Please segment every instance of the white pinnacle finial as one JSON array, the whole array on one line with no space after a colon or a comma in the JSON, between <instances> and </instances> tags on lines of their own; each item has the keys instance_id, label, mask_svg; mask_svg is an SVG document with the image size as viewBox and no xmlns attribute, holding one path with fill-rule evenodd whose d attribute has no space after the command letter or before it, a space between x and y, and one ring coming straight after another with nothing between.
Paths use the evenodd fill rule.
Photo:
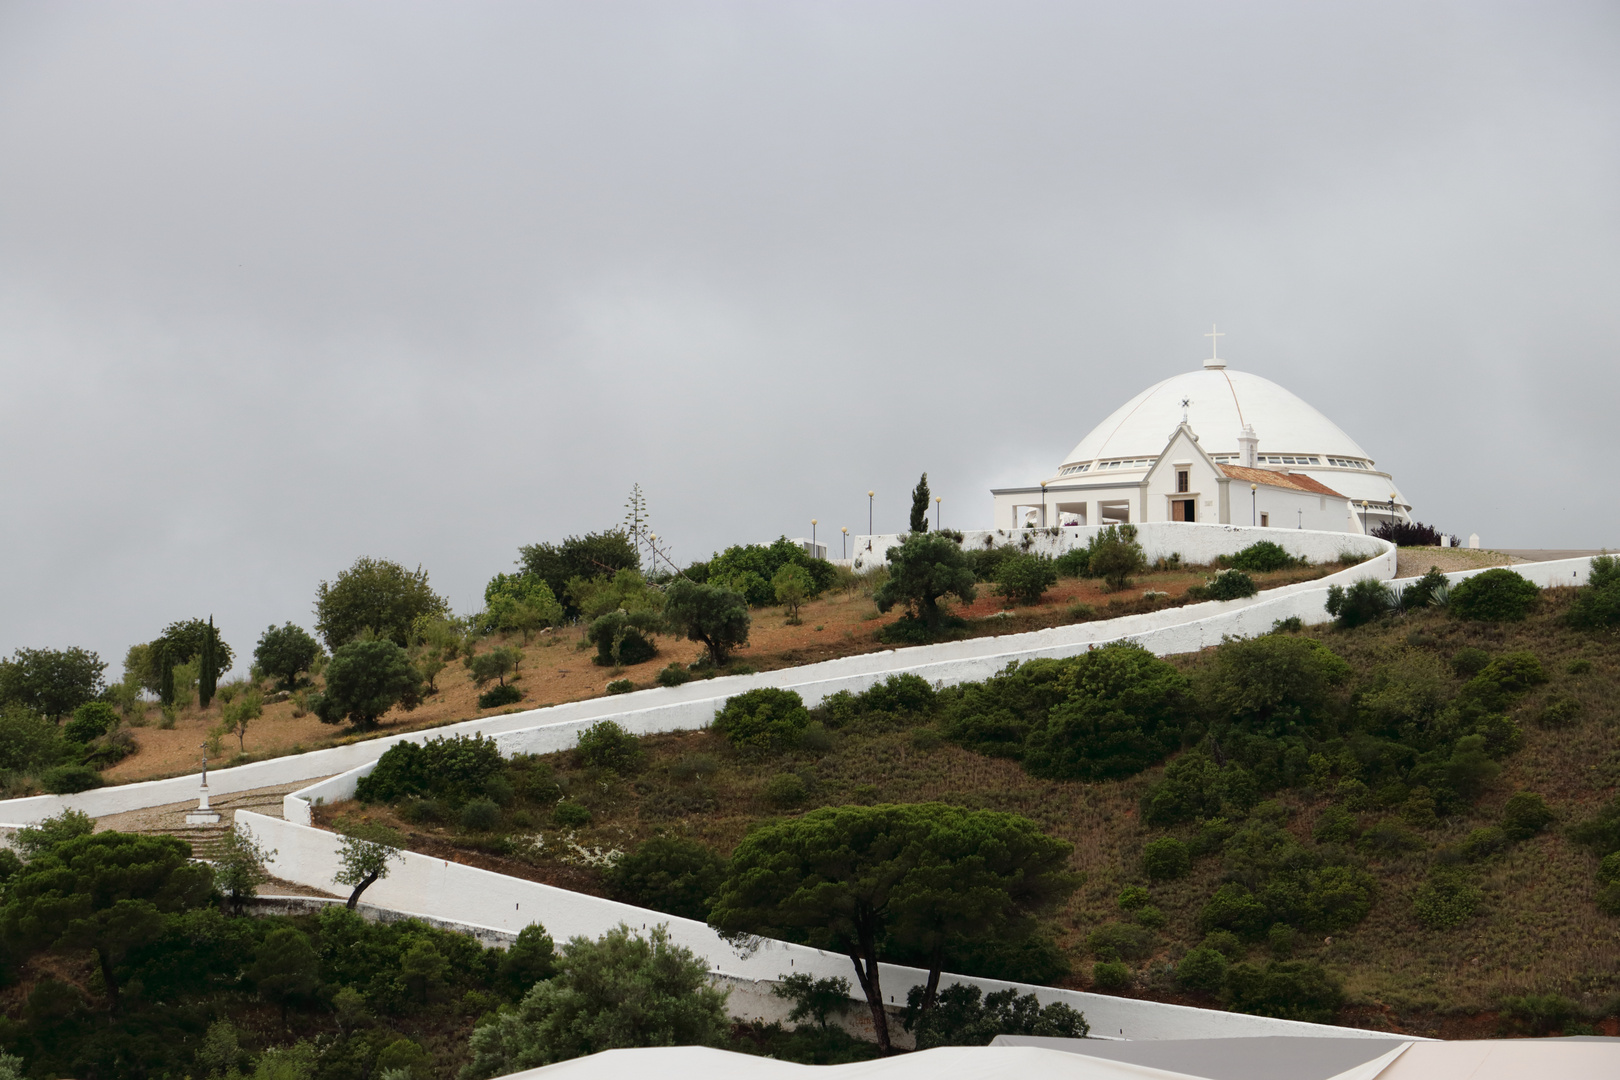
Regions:
<instances>
[{"instance_id":1,"label":"white pinnacle finial","mask_svg":"<svg viewBox=\"0 0 1620 1080\"><path fill-rule=\"evenodd\" d=\"M1216 329L1216 325L1212 323L1212 331L1203 336L1212 338L1212 356L1204 361L1204 367L1209 368L1225 368L1225 361L1218 358L1218 338L1226 335Z\"/></svg>"}]
</instances>

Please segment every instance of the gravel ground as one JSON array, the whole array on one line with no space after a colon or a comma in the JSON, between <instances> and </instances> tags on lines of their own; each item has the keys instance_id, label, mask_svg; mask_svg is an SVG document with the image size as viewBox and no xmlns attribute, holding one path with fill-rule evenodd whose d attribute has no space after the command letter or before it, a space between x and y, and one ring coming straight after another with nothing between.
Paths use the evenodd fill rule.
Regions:
<instances>
[{"instance_id":1,"label":"gravel ground","mask_svg":"<svg viewBox=\"0 0 1620 1080\"><path fill-rule=\"evenodd\" d=\"M1432 565L1447 573L1494 566L1503 566L1530 560L1517 559L1505 553L1482 549L1413 547L1397 549L1397 577L1404 578L1422 576Z\"/></svg>"}]
</instances>

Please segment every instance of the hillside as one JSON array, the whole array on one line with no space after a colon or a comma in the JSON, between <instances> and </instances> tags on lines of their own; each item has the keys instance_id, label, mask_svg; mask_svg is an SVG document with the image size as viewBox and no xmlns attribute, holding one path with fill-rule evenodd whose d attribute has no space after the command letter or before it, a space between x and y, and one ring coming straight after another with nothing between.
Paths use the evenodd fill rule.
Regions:
<instances>
[{"instance_id":1,"label":"hillside","mask_svg":"<svg viewBox=\"0 0 1620 1080\"><path fill-rule=\"evenodd\" d=\"M582 626L566 626L535 634L526 644L518 634L485 639L475 646L482 652L497 645L520 648L524 657L514 682L525 695L520 705L480 711L476 700L480 690L463 664L453 663L436 676L436 689L415 710L392 709L369 736L356 736L345 727L333 727L298 709L296 703L273 695L246 735L244 755L236 738L223 739L209 766L220 767L372 737L438 726L488 715L603 696L608 682L623 677L639 687L653 686L657 671L672 661L691 662L701 654L701 645L665 635L657 638L658 656L615 673L593 664ZM867 579L804 604L800 625L789 625L781 608L754 608L749 646L738 652L731 671L770 670L894 647L878 640L879 631L899 617L899 612L879 613L871 600L872 582ZM975 603L960 609L972 635L1012 633L1183 604L1187 588L1206 581L1208 568L1186 567L1140 574L1127 591L1111 594L1095 579L1061 579L1040 604L1013 608L983 585ZM198 747L220 720L221 701L204 710L184 708L172 729L159 727L157 709L149 709L142 726L129 727L138 752L103 771L108 782L123 783L189 773L197 770ZM1261 589L1317 578L1340 567L1304 567L1253 576Z\"/></svg>"},{"instance_id":2,"label":"hillside","mask_svg":"<svg viewBox=\"0 0 1620 1080\"><path fill-rule=\"evenodd\" d=\"M1570 841L1565 827L1592 815L1620 786L1620 668L1612 636L1566 629L1559 620L1574 590L1552 590L1524 623L1471 623L1431 608L1351 631L1320 627L1286 637L1317 640L1350 667L1321 710L1348 732L1396 688L1429 693L1434 717L1451 716L1477 692L1480 664L1529 652L1547 681L1528 678L1498 701L1522 739L1468 765L1466 741L1449 743L1431 772L1467 795L1395 781L1357 790L1342 780L1369 764L1314 763L1293 780L1223 807L1224 826L1192 820L1145 826L1143 798L1166 780L1163 764L1121 779L1086 782L1032 777L1017 760L974 752L948 741L960 716L945 693L933 704L899 708L817 709L818 734L770 756L738 752L713 731L646 737L647 762L630 777L583 768L570 753L514 763L499 820L486 832L461 828L454 808L423 802L327 807L325 819L385 818L405 830L413 848L591 892L607 891L596 858L660 834L696 839L723 857L754 821L821 805L935 800L1020 813L1075 845L1074 864L1086 881L1050 929L1070 971L1061 984L1093 987L1094 963L1123 951L1128 974L1119 992L1207 1006L1218 1000L1176 984L1174 966L1206 938L1200 919L1221 883L1243 877L1233 833L1261 838L1303 866L1340 866L1369 880L1366 915L1328 932L1304 915L1299 929L1223 942L1235 963L1284 956L1320 966L1345 989L1337 1021L1446 1036L1495 1034L1504 1009L1555 1014L1523 1025L1615 1033L1620 921L1597 911L1596 855ZM1508 797L1521 790L1540 794L1555 816L1550 826L1519 842L1484 843L1474 831L1501 825ZM1424 925L1413 904L1420 890L1450 880L1478 903L1447 930ZM1143 874L1143 845L1165 835L1187 842L1197 854L1186 877L1155 882ZM1203 686L1221 651L1169 659L1194 688ZM1121 911L1121 891L1143 885L1163 924ZM562 827L550 818L558 796L589 809L589 824ZM1180 740L1192 745L1203 733L1201 713L1189 705ZM1413 749L1401 775L1419 777L1423 756Z\"/></svg>"}]
</instances>

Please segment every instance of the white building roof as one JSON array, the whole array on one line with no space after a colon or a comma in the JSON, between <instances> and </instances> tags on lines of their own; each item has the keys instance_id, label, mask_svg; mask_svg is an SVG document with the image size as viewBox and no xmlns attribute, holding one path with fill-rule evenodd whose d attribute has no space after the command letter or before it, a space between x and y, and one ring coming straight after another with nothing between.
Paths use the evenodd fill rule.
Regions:
<instances>
[{"instance_id":1,"label":"white building roof","mask_svg":"<svg viewBox=\"0 0 1620 1080\"><path fill-rule=\"evenodd\" d=\"M1168 378L1139 393L1090 431L1062 462L1062 466L1122 459L1151 459L1158 454L1183 417L1183 399L1191 402L1184 408L1191 428L1199 433L1201 446L1211 455L1239 453L1239 436L1246 425L1254 428L1262 454L1298 454L1371 461L1365 451L1331 420L1289 391L1260 376L1219 367L1208 367Z\"/></svg>"}]
</instances>

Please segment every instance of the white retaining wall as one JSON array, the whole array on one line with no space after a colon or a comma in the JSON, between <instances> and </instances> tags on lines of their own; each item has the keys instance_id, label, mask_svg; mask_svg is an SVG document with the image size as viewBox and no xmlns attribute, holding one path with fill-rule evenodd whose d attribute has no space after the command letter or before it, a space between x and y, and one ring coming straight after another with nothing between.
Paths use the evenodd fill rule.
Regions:
<instances>
[{"instance_id":1,"label":"white retaining wall","mask_svg":"<svg viewBox=\"0 0 1620 1080\"><path fill-rule=\"evenodd\" d=\"M705 924L414 853L405 853L405 861L364 893L365 903L407 915L419 915L514 934L532 922L540 922L557 942L576 936L596 938L622 922L637 930L667 923L672 941L706 959L713 974L736 979L770 981L798 972L854 980L851 961L843 955L765 939L751 952L736 950ZM1043 1004L1061 1001L1083 1012L1097 1036L1141 1039L1292 1035L1328 1035L1391 1038L1388 1034L1209 1010L1053 988L947 975L941 985L965 982L992 991L1014 987L1021 993L1035 993ZM268 865L276 877L328 890L339 866L337 834L247 811L238 811L236 821L266 847L277 851ZM884 996L901 1006L910 987L924 982L927 972L886 963L880 967Z\"/></svg>"},{"instance_id":2,"label":"white retaining wall","mask_svg":"<svg viewBox=\"0 0 1620 1080\"><path fill-rule=\"evenodd\" d=\"M1388 543L1366 535L1328 531L1247 527L1229 524L1152 522L1136 524L1137 540L1149 561L1178 555L1184 565L1207 565L1219 556L1231 554L1258 540L1269 540L1285 548L1290 554L1319 564L1337 561L1342 551L1371 556L1385 552ZM1036 554L1056 556L1085 545L1107 526L1093 525L1016 529L981 530L963 533L964 551L1009 546ZM858 572L886 564L887 549L900 545L908 534L898 533L855 537L852 566Z\"/></svg>"}]
</instances>

